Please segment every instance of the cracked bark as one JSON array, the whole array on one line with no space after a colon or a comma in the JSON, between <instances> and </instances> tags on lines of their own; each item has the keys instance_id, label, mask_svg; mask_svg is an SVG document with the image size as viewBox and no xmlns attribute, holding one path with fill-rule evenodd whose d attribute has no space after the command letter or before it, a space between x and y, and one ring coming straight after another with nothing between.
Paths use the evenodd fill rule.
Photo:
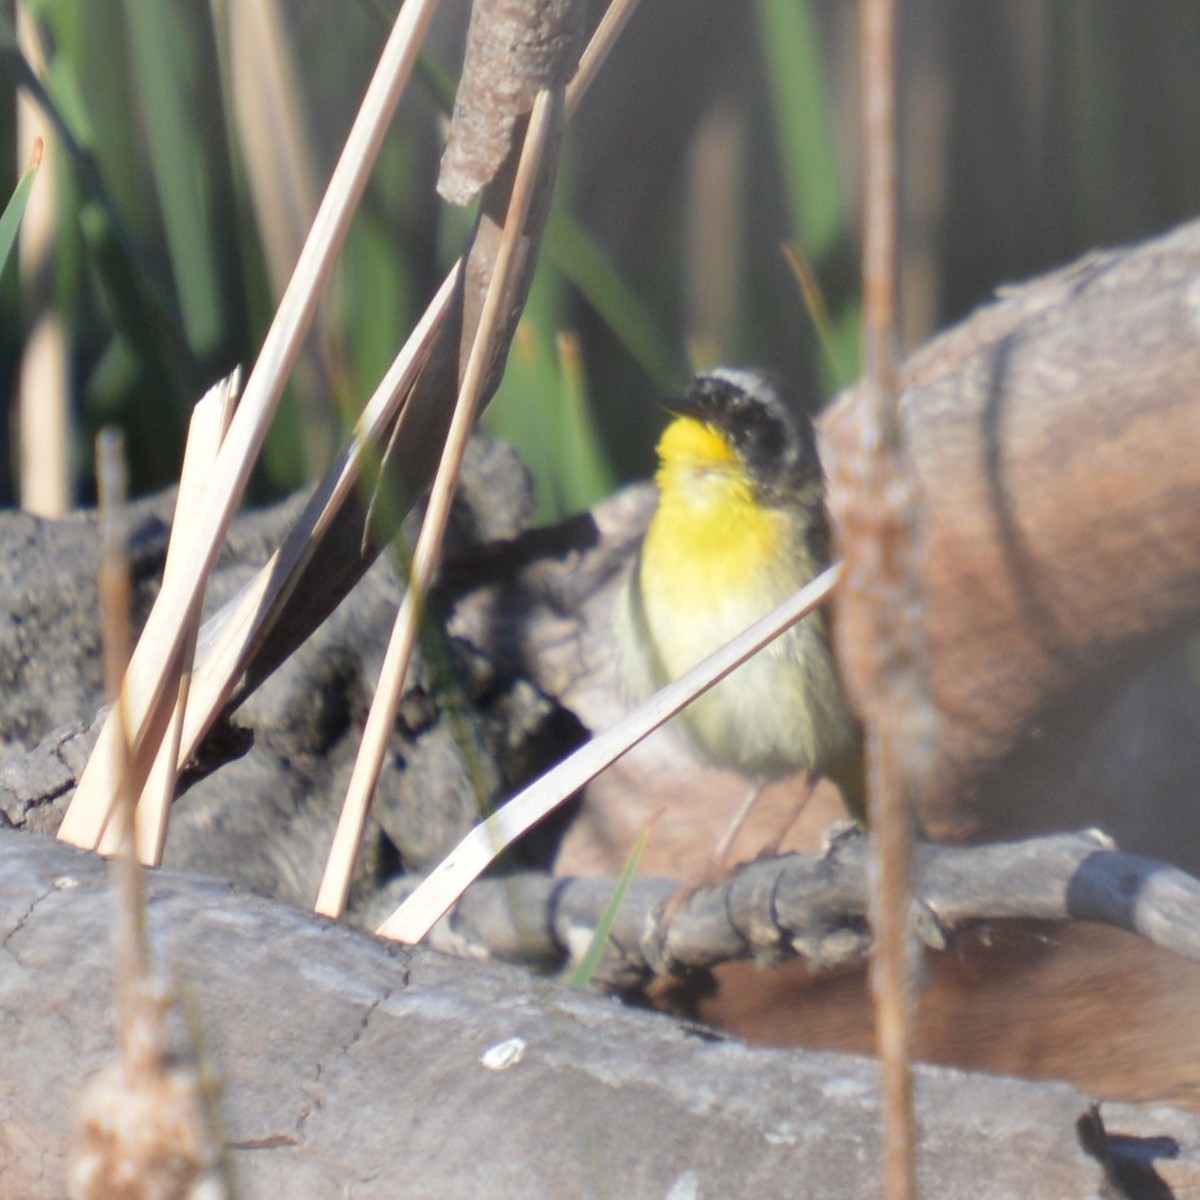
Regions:
<instances>
[{"instance_id":1,"label":"cracked bark","mask_svg":"<svg viewBox=\"0 0 1200 1200\"><path fill-rule=\"evenodd\" d=\"M170 962L215 1077L239 1196L322 1200L350 1189L362 1200L402 1195L419 1200L477 1197L481 1170L496 1200L584 1194L598 1186L592 1146L603 1145L606 1184L628 1200L659 1198L688 1181L703 1194L736 1197L792 1194L798 1174L813 1195L876 1195L875 1066L863 1058L758 1050L691 1034L675 1023L502 966L454 962L426 950L403 950L214 881L162 870L148 879L151 936L160 959ZM0 833L0 929L35 907L16 937L29 952L24 967L0 962L6 1070L0 1073L0 1153L5 1193L33 1200L59 1196L73 1105L81 1082L111 1054L108 977L109 901L101 862L34 836ZM1075 1121L1089 1106L1072 1088L919 1069L923 1196L935 1200L1091 1195L1103 1171L1076 1142ZM1197 1183L1200 1119L1164 1108L1105 1105L1105 1119L1116 1154L1147 1154L1154 1138L1175 1139L1176 1160L1156 1163L1174 1187ZM527 1043L521 1062L497 1071L480 1062L489 1048L514 1036Z\"/></svg>"}]
</instances>

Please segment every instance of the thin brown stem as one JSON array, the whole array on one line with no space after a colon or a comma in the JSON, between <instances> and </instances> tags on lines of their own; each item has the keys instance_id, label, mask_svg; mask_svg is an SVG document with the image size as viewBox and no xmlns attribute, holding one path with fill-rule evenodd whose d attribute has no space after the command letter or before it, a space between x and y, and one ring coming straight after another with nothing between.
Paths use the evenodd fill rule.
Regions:
<instances>
[{"instance_id":1,"label":"thin brown stem","mask_svg":"<svg viewBox=\"0 0 1200 1200\"><path fill-rule=\"evenodd\" d=\"M913 942L910 927L913 827L902 762L900 706L906 694L883 669L908 631L896 612L906 601L913 532L899 508L908 489L891 486L906 476L897 414L898 216L896 100L896 0L863 0L861 9L865 169L864 294L866 409L863 415L863 503L868 517L860 532L867 540L861 591L845 600L869 608L871 592L881 600L874 616L875 667L859 683L860 698L866 702L869 797L874 867L868 910L874 935L872 979L883 1090L884 1191L888 1200L914 1200L917 1194L915 1113L910 1059ZM901 651L901 661L916 661Z\"/></svg>"},{"instance_id":2,"label":"thin brown stem","mask_svg":"<svg viewBox=\"0 0 1200 1200\"><path fill-rule=\"evenodd\" d=\"M863 270L864 314L864 372L874 385L871 392L879 422L886 427L894 424L897 393L898 235L897 134L895 103L895 0L862 0L862 47L865 174L865 196Z\"/></svg>"},{"instance_id":3,"label":"thin brown stem","mask_svg":"<svg viewBox=\"0 0 1200 1200\"><path fill-rule=\"evenodd\" d=\"M612 0L582 56L577 70L566 91L566 111L568 118L574 113L580 101L592 83L629 20L635 11L641 0Z\"/></svg>"}]
</instances>

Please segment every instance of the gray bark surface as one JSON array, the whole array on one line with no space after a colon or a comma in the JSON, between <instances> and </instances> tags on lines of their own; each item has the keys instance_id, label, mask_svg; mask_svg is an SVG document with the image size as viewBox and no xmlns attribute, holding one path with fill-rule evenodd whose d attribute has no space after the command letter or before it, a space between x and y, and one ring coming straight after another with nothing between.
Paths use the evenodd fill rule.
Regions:
<instances>
[{"instance_id":1,"label":"gray bark surface","mask_svg":"<svg viewBox=\"0 0 1200 1200\"><path fill-rule=\"evenodd\" d=\"M502 966L467 963L393 946L215 881L163 870L147 879L151 936L161 961L172 966L189 1024L201 1033L204 1059L218 1079L221 1112L240 1196L323 1200L337 1195L439 1200L610 1195L626 1198L879 1196L877 1071L871 1061L840 1055L760 1050L702 1036L675 1022ZM82 1085L112 1054L108 894L101 862L34 836L0 834L0 1011L5 1049L0 1081L0 1194L32 1200L61 1196L75 1101ZM1040 1085L924 1068L918 1070L922 1195L928 1200L1086 1197L1098 1191L1102 1170L1078 1148L1074 1125L1088 1101L1066 1085ZM1196 1182L1200 1119L1163 1108L1105 1107L1105 1121L1124 1157L1158 1155L1159 1170ZM497 1071L480 1062L487 1051L515 1037L525 1042L519 1062Z\"/></svg>"}]
</instances>

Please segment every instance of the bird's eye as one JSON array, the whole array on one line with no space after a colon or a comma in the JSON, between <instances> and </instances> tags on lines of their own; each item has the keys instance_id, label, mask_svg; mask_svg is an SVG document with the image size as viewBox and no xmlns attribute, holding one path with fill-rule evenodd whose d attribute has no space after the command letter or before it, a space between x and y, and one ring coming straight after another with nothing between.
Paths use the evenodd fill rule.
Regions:
<instances>
[{"instance_id":1,"label":"bird's eye","mask_svg":"<svg viewBox=\"0 0 1200 1200\"><path fill-rule=\"evenodd\" d=\"M766 414L756 414L760 417L744 428L740 440L742 444L741 449L747 460L762 466L775 465L779 464L786 449L786 441L785 432L780 423L773 419L760 419Z\"/></svg>"}]
</instances>

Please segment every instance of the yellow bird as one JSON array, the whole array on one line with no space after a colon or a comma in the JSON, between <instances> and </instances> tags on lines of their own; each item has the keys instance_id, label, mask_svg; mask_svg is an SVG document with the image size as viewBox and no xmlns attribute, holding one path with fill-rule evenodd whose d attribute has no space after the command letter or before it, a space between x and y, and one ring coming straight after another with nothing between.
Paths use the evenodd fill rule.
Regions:
<instances>
[{"instance_id":1,"label":"yellow bird","mask_svg":"<svg viewBox=\"0 0 1200 1200\"><path fill-rule=\"evenodd\" d=\"M828 565L829 545L823 478L812 421L787 404L774 381L756 370L724 368L697 377L686 394L665 404L673 418L658 443L658 506L616 610L617 677L626 699L637 702L676 678L800 589ZM676 720L693 745L710 763L737 770L759 783L800 772L834 778L857 817L863 813L860 731L845 707L830 648L826 613L818 610L802 620L685 709Z\"/></svg>"}]
</instances>

